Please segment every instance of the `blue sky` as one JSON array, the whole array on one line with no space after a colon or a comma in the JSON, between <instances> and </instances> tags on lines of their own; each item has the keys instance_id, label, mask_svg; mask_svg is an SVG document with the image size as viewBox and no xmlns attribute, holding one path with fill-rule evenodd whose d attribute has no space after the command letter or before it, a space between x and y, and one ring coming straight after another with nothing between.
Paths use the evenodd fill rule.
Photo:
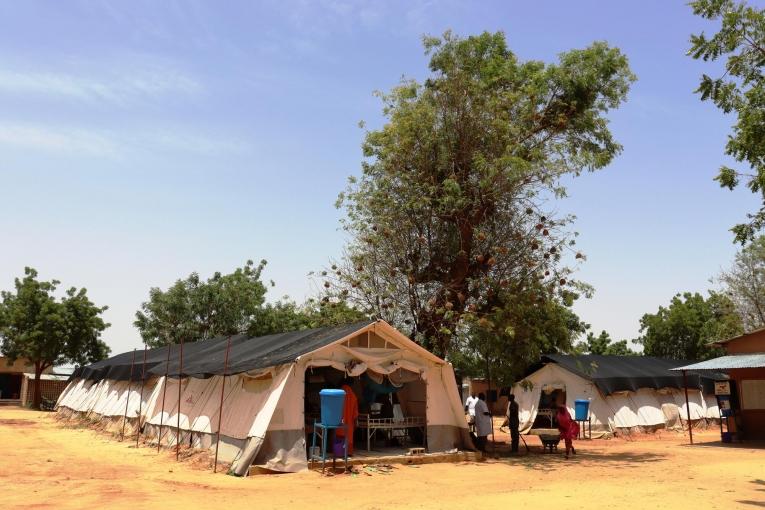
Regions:
<instances>
[{"instance_id":1,"label":"blue sky","mask_svg":"<svg viewBox=\"0 0 765 510\"><path fill-rule=\"evenodd\" d=\"M299 301L312 292L307 274L339 254L344 239L333 202L349 176L359 172L362 119L374 128L382 122L374 90L387 90L403 76L423 78L427 70L420 37L450 29L461 35L501 29L520 58L552 61L563 51L603 39L625 51L638 78L625 105L611 116L613 130L625 151L609 168L571 181L568 198L553 205L559 211L578 215L579 247L589 256L578 275L597 289L593 299L578 303L575 310L596 330L605 329L617 338L637 337L640 316L667 302L676 291L705 291L720 268L728 265L735 251L729 228L757 205L748 192L723 192L712 179L723 158L725 138L733 121L693 95L700 74L714 68L686 57L689 34L714 27L694 17L684 2L570 2L442 1L356 2L348 1L179 2L167 1L0 2L0 288L9 289L26 264L37 268L44 277L87 288L94 302L111 306L105 318L113 324L104 337L116 353L141 344L131 321L151 286L163 287L195 270L203 275L240 266L246 259L268 259L266 278L276 280L271 299L287 294Z\"/></svg>"}]
</instances>

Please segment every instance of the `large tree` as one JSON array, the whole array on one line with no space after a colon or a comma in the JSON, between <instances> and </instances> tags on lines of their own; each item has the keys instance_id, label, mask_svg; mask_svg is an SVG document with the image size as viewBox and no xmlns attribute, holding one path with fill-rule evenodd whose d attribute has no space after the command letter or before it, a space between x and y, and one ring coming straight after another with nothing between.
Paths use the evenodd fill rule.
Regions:
<instances>
[{"instance_id":1,"label":"large tree","mask_svg":"<svg viewBox=\"0 0 765 510\"><path fill-rule=\"evenodd\" d=\"M723 284L725 293L731 298L742 321L745 332L765 327L765 237L759 236L737 253L734 262L730 268L721 272L717 280Z\"/></svg>"},{"instance_id":2,"label":"large tree","mask_svg":"<svg viewBox=\"0 0 765 510\"><path fill-rule=\"evenodd\" d=\"M646 314L640 319L641 335L637 342L643 345L645 355L685 360L702 360L711 358L721 354L720 349L711 346L709 343L738 335L743 331L740 317L736 313L734 303L724 294L711 292L706 300L701 294L687 292L673 297L668 307L660 306L655 314Z\"/></svg>"},{"instance_id":3,"label":"large tree","mask_svg":"<svg viewBox=\"0 0 765 510\"><path fill-rule=\"evenodd\" d=\"M69 288L62 299L56 300L55 293L59 280L39 281L37 271L27 266L24 278L15 278L15 291L2 291L0 307L0 338L2 342L1 350L11 363L21 358L27 360L34 366L35 380L33 400L33 407L39 408L41 399L39 377L49 367L66 363L81 364L95 362L108 356L109 349L101 339L102 332L109 326L100 316L108 307L98 307L88 299L86 289Z\"/></svg>"},{"instance_id":4,"label":"large tree","mask_svg":"<svg viewBox=\"0 0 765 510\"><path fill-rule=\"evenodd\" d=\"M697 91L703 100L712 102L726 114L733 113L737 116L726 145L725 153L749 168L734 168L722 166L716 179L721 186L733 190L743 180L750 191L758 194L764 203L757 212L748 215L747 221L732 227L736 241L743 243L752 239L765 224L765 112L765 77L762 72L765 61L765 10L731 0L698 0L690 3L694 13L708 20L719 21L719 30L710 37L703 33L691 36L691 47L689 54L694 58L706 61L725 60L724 68L715 79L704 73Z\"/></svg>"},{"instance_id":5,"label":"large tree","mask_svg":"<svg viewBox=\"0 0 765 510\"><path fill-rule=\"evenodd\" d=\"M442 38L425 38L426 53L430 55L430 76L422 83L407 79L382 97L387 124L366 134L361 178L353 178L337 204L348 212L344 227L352 238L344 257L326 276L329 290L373 315L391 321L434 352L445 356L466 315L486 317L498 308L500 291L506 290L541 304L571 290L568 263L582 257L571 248L573 241L567 227L571 218L556 218L546 205L552 197L566 194L560 179L607 166L622 149L609 132L606 114L624 101L633 76L623 53L599 41L586 48L562 53L555 64L521 60L508 49L503 33L485 33L463 39L447 32Z\"/></svg>"}]
</instances>

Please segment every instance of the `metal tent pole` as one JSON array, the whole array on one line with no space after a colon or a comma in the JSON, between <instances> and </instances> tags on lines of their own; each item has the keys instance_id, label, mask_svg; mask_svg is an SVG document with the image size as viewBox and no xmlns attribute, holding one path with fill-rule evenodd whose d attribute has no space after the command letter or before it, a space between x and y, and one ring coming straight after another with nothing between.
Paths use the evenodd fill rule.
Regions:
<instances>
[{"instance_id":1,"label":"metal tent pole","mask_svg":"<svg viewBox=\"0 0 765 510\"><path fill-rule=\"evenodd\" d=\"M222 410L224 399L224 394L229 355L230 349L231 338L229 335L227 342L224 363L224 368L222 378L222 384L220 400L219 413L216 444L214 466L214 473L217 473L218 451L219 450L221 426L222 422Z\"/></svg>"},{"instance_id":2,"label":"metal tent pole","mask_svg":"<svg viewBox=\"0 0 765 510\"><path fill-rule=\"evenodd\" d=\"M177 415L176 448L176 460L179 460L180 446L180 422L181 400L182 386L183 356L183 346L184 342L182 337L180 344L179 355L178 390L178 402Z\"/></svg>"},{"instance_id":3,"label":"metal tent pole","mask_svg":"<svg viewBox=\"0 0 765 510\"><path fill-rule=\"evenodd\" d=\"M690 410L688 392L687 373L686 369L682 371L683 375L684 386L686 405L687 417L688 427L690 439L690 443L693 444L692 424L691 423Z\"/></svg>"},{"instance_id":4,"label":"metal tent pole","mask_svg":"<svg viewBox=\"0 0 765 510\"><path fill-rule=\"evenodd\" d=\"M123 422L120 441L124 440L124 436L127 414L129 401L131 388L132 384L132 378L134 363L135 361L136 349L134 349L131 364L126 401L125 412L123 418Z\"/></svg>"},{"instance_id":5,"label":"metal tent pole","mask_svg":"<svg viewBox=\"0 0 765 510\"><path fill-rule=\"evenodd\" d=\"M167 351L166 368L164 376L163 389L161 409L159 430L158 434L157 445L157 452L159 453L161 446L162 431L163 421L165 406L165 400L167 388L167 384L169 367L170 353L172 344L167 344Z\"/></svg>"},{"instance_id":6,"label":"metal tent pole","mask_svg":"<svg viewBox=\"0 0 765 510\"><path fill-rule=\"evenodd\" d=\"M138 448L141 428L142 405L143 393L145 385L145 365L146 361L147 347L145 343L144 348L141 375L141 386L139 403L137 431L136 434L136 448Z\"/></svg>"}]
</instances>

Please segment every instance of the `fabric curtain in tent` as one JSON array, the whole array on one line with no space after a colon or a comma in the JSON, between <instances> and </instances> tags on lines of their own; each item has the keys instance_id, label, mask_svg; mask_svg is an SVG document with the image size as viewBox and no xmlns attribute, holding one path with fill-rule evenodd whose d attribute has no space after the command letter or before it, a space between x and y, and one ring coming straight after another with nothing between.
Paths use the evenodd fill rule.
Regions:
<instances>
[{"instance_id":1,"label":"fabric curtain in tent","mask_svg":"<svg viewBox=\"0 0 765 510\"><path fill-rule=\"evenodd\" d=\"M455 448L474 448L469 435L469 431L462 404L459 398L455 376L451 364L435 365L428 369L426 379L426 390L427 410L426 414L427 428L427 439L428 449L434 452L451 450Z\"/></svg>"}]
</instances>

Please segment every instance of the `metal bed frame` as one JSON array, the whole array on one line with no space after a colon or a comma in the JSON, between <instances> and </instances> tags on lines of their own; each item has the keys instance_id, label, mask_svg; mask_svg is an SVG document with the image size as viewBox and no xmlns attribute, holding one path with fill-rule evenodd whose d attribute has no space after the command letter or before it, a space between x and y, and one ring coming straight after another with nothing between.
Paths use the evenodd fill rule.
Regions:
<instances>
[{"instance_id":1,"label":"metal bed frame","mask_svg":"<svg viewBox=\"0 0 765 510\"><path fill-rule=\"evenodd\" d=\"M409 429L416 428L422 430L423 440L423 446L425 446L427 441L426 426L426 421L424 417L385 418L374 418L367 414L360 414L357 420L357 427L366 430L365 434L367 441L367 451L371 451L372 444L372 440L377 430L387 430L389 435L393 430L403 430L407 439L411 439L408 433Z\"/></svg>"}]
</instances>

